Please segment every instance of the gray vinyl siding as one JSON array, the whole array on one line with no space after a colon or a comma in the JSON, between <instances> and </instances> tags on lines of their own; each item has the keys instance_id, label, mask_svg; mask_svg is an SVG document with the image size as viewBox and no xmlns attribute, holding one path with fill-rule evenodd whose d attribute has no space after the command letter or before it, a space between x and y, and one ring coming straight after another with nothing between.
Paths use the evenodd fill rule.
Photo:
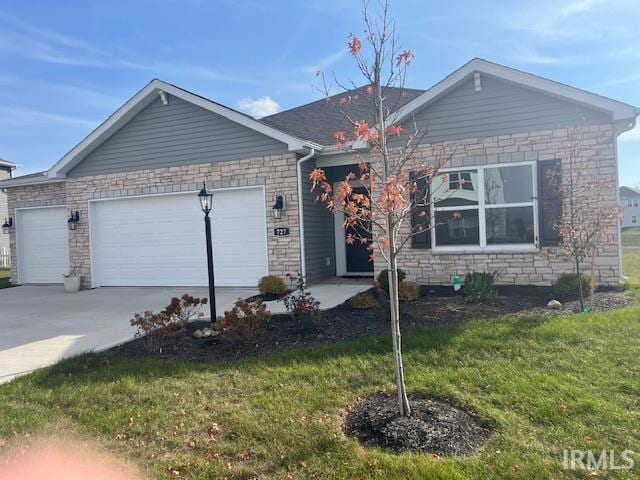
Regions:
<instances>
[{"instance_id":1,"label":"gray vinyl siding","mask_svg":"<svg viewBox=\"0 0 640 480\"><path fill-rule=\"evenodd\" d=\"M226 118L173 96L169 96L169 104L164 106L159 98L150 104L123 127L99 146L69 172L68 177L75 177L185 165L227 161L287 153L287 145Z\"/></svg>"},{"instance_id":2,"label":"gray vinyl siding","mask_svg":"<svg viewBox=\"0 0 640 480\"><path fill-rule=\"evenodd\" d=\"M550 130L577 124L604 124L613 122L610 115L549 95L545 94L483 74L481 75L482 89L479 93L474 90L474 82L472 76L450 92L434 102L423 107L404 123L405 134L415 133L414 119L421 133L427 132L422 143L428 143L529 132ZM406 142L406 136L401 136L401 141ZM394 145L399 141L394 138Z\"/></svg>"},{"instance_id":3,"label":"gray vinyl siding","mask_svg":"<svg viewBox=\"0 0 640 480\"><path fill-rule=\"evenodd\" d=\"M333 214L328 211L325 204L316 201L317 193L311 191L311 184L308 175L315 166L314 159L302 163L303 195L303 202L306 272L308 282L335 275L335 260L334 221ZM331 260L328 266L326 258Z\"/></svg>"}]
</instances>

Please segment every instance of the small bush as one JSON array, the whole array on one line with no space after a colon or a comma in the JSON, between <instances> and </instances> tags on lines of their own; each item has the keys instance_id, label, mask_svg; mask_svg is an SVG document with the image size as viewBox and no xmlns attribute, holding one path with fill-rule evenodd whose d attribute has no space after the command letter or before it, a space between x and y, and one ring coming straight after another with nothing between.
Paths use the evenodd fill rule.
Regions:
<instances>
[{"instance_id":1,"label":"small bush","mask_svg":"<svg viewBox=\"0 0 640 480\"><path fill-rule=\"evenodd\" d=\"M363 310L375 309L378 305L378 303L374 297L370 293L366 292L362 292L357 294L351 298L351 306L356 309Z\"/></svg>"},{"instance_id":2,"label":"small bush","mask_svg":"<svg viewBox=\"0 0 640 480\"><path fill-rule=\"evenodd\" d=\"M421 287L418 283L410 282L399 282L398 292L399 300L404 302L408 302L415 301L420 298L421 294Z\"/></svg>"},{"instance_id":3,"label":"small bush","mask_svg":"<svg viewBox=\"0 0 640 480\"><path fill-rule=\"evenodd\" d=\"M184 326L188 322L194 319L203 316L202 307L208 303L206 298L197 298L185 293L181 298L175 297L171 299L171 303L160 312L146 311L142 313L136 313L130 323L136 330L135 337L142 337L143 347L150 352L161 351L168 337L176 335Z\"/></svg>"},{"instance_id":4,"label":"small bush","mask_svg":"<svg viewBox=\"0 0 640 480\"><path fill-rule=\"evenodd\" d=\"M273 275L262 276L258 284L259 292L263 295L279 295L285 292L285 286L284 282L280 277Z\"/></svg>"},{"instance_id":5,"label":"small bush","mask_svg":"<svg viewBox=\"0 0 640 480\"><path fill-rule=\"evenodd\" d=\"M579 297L579 289L577 279L577 275L574 273L569 273L567 274L562 274L553 285L553 290L554 294L558 299L563 300L574 299ZM580 275L583 293L585 298L589 297L595 289L595 286L592 281L592 277L582 274Z\"/></svg>"},{"instance_id":6,"label":"small bush","mask_svg":"<svg viewBox=\"0 0 640 480\"><path fill-rule=\"evenodd\" d=\"M260 300L249 302L243 299L238 299L233 308L229 311L225 311L224 315L218 318L214 326L214 330L217 331L222 339L235 343L241 343L258 335L263 333L266 325L271 319L271 314L266 308L266 304Z\"/></svg>"},{"instance_id":7,"label":"small bush","mask_svg":"<svg viewBox=\"0 0 640 480\"><path fill-rule=\"evenodd\" d=\"M386 269L380 272L377 277L377 282L380 288L389 294L389 287L388 270ZM401 284L406 277L406 273L402 270L398 268L398 280Z\"/></svg>"},{"instance_id":8,"label":"small bush","mask_svg":"<svg viewBox=\"0 0 640 480\"><path fill-rule=\"evenodd\" d=\"M489 273L487 272L473 272L466 275L464 285L463 295L466 303L483 303L495 300L497 293L495 286L496 281L498 276L498 272Z\"/></svg>"},{"instance_id":9,"label":"small bush","mask_svg":"<svg viewBox=\"0 0 640 480\"><path fill-rule=\"evenodd\" d=\"M294 275L286 274L296 284L297 290L283 298L286 309L293 319L301 323L305 329L311 331L318 330L321 316L320 306L320 302L312 296L310 292L306 291L306 284L301 274Z\"/></svg>"}]
</instances>

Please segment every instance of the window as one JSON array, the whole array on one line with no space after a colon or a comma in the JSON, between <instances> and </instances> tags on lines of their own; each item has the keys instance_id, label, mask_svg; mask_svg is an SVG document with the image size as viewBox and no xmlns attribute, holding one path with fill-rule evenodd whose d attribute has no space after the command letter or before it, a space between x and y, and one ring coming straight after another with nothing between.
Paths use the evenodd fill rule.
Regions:
<instances>
[{"instance_id":1,"label":"window","mask_svg":"<svg viewBox=\"0 0 640 480\"><path fill-rule=\"evenodd\" d=\"M632 224L636 224L637 222L637 216L632 216L631 221Z\"/></svg>"},{"instance_id":2,"label":"window","mask_svg":"<svg viewBox=\"0 0 640 480\"><path fill-rule=\"evenodd\" d=\"M475 167L471 169L461 169L440 172L432 182L433 212L432 217L436 220L435 233L431 238L433 248L464 247L534 246L538 229L534 199L535 184L533 163L511 165Z\"/></svg>"},{"instance_id":3,"label":"window","mask_svg":"<svg viewBox=\"0 0 640 480\"><path fill-rule=\"evenodd\" d=\"M634 199L633 202L633 207L638 207L639 205L639 201L638 199Z\"/></svg>"},{"instance_id":4,"label":"window","mask_svg":"<svg viewBox=\"0 0 640 480\"><path fill-rule=\"evenodd\" d=\"M633 205L632 199L628 199L627 204L628 207L632 207Z\"/></svg>"}]
</instances>

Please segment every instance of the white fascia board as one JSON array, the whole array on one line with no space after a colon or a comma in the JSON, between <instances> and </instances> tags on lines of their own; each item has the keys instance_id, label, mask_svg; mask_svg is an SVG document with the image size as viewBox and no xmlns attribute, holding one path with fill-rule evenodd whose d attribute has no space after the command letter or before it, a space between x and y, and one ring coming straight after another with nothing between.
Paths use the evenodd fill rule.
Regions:
<instances>
[{"instance_id":1,"label":"white fascia board","mask_svg":"<svg viewBox=\"0 0 640 480\"><path fill-rule=\"evenodd\" d=\"M210 111L251 129L287 144L289 151L303 152L308 148L320 149L323 147L285 133L247 116L158 79L154 79L121 107L104 122L56 163L46 174L51 178L63 178L65 173L82 160L95 144L100 144L124 125L131 118L154 100L160 91L164 92Z\"/></svg>"},{"instance_id":2,"label":"white fascia board","mask_svg":"<svg viewBox=\"0 0 640 480\"><path fill-rule=\"evenodd\" d=\"M45 172L40 176L34 176L26 178L18 177L10 179L5 180L0 182L0 189L32 185L54 183L64 182L66 180L63 178L49 178Z\"/></svg>"},{"instance_id":3,"label":"white fascia board","mask_svg":"<svg viewBox=\"0 0 640 480\"><path fill-rule=\"evenodd\" d=\"M400 122L413 112L432 101L451 88L455 86L472 74L477 72L485 74L549 94L570 100L597 109L610 112L614 121L634 118L640 113L639 109L627 104L528 73L480 59L474 59L451 74L421 95L404 106L391 116L391 122L396 123Z\"/></svg>"}]
</instances>

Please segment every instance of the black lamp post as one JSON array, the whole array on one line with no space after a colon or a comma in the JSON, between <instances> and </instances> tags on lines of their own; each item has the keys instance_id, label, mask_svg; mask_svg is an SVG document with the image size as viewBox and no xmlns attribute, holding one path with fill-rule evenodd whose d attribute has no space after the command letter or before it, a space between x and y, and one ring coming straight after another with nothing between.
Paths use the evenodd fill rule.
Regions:
<instances>
[{"instance_id":1,"label":"black lamp post","mask_svg":"<svg viewBox=\"0 0 640 480\"><path fill-rule=\"evenodd\" d=\"M208 192L207 192L205 183L203 181L203 187L199 193L198 196L202 210L205 215L204 219L205 223L206 245L207 253L208 275L209 294L210 316L211 324L215 323L216 319L215 287L213 261L213 254L211 230L211 224L209 214L212 209L213 194Z\"/></svg>"}]
</instances>

